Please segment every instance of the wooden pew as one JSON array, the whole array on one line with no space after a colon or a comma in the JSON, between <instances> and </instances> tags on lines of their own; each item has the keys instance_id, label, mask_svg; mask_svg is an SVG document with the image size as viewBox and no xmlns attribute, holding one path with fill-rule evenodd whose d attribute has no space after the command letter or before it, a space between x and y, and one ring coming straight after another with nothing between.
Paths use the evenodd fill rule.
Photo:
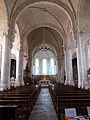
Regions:
<instances>
[{"instance_id":1,"label":"wooden pew","mask_svg":"<svg viewBox=\"0 0 90 120\"><path fill-rule=\"evenodd\" d=\"M65 107L66 108L75 108L79 111L80 111L82 115L83 113L84 115L86 114L81 112L80 109L83 109L87 107L88 106L90 106L90 99L80 99L82 98L78 99L72 99L74 98L70 99L66 98L68 99L61 99L59 96L57 100L57 105L56 109L57 109L58 120L59 120L63 119L61 118L62 114L64 114Z\"/></svg>"},{"instance_id":2,"label":"wooden pew","mask_svg":"<svg viewBox=\"0 0 90 120\"><path fill-rule=\"evenodd\" d=\"M22 95L24 96L17 94L19 95L15 95L15 96L11 94L12 95L5 95L0 99L3 100L27 100L28 102L28 106L29 108L28 109L30 113L32 109L31 98L32 97L28 96L24 95L26 96Z\"/></svg>"},{"instance_id":3,"label":"wooden pew","mask_svg":"<svg viewBox=\"0 0 90 120\"><path fill-rule=\"evenodd\" d=\"M28 107L28 101L26 100L0 100L0 105L17 105L18 106L18 110L17 117L18 115L18 120L23 120L21 119L28 120L29 114L29 107L28 109L29 105Z\"/></svg>"},{"instance_id":4,"label":"wooden pew","mask_svg":"<svg viewBox=\"0 0 90 120\"><path fill-rule=\"evenodd\" d=\"M9 105L14 106L12 105L17 105L18 107L17 112L18 110L17 115L18 116L17 120L28 120L29 117L35 103L38 95L40 91L40 90L39 86L37 89L35 86L27 85L29 86L18 87L15 89L8 90L1 92L0 93L0 105L5 105L3 106L7 105L7 106Z\"/></svg>"},{"instance_id":5,"label":"wooden pew","mask_svg":"<svg viewBox=\"0 0 90 120\"><path fill-rule=\"evenodd\" d=\"M0 105L0 120L18 120L18 115L17 117L18 110L18 106L16 105Z\"/></svg>"},{"instance_id":6,"label":"wooden pew","mask_svg":"<svg viewBox=\"0 0 90 120\"><path fill-rule=\"evenodd\" d=\"M69 86L60 85L55 85L53 90L51 86L49 87L51 88L49 88L52 99L56 112L58 116L58 120L62 120L62 115L64 115L64 109L67 108L76 108L80 113L80 110L84 109L88 106L90 106L90 92L87 90L83 90L80 88Z\"/></svg>"}]
</instances>

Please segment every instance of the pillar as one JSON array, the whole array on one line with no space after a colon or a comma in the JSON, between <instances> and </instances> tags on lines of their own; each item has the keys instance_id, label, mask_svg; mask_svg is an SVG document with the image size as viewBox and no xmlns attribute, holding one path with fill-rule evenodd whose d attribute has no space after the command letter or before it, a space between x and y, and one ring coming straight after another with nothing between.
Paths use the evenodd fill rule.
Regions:
<instances>
[{"instance_id":1,"label":"pillar","mask_svg":"<svg viewBox=\"0 0 90 120\"><path fill-rule=\"evenodd\" d=\"M61 63L60 56L60 52L59 51L57 56L59 57L57 58L58 62L58 80L56 81L60 81L61 79Z\"/></svg>"},{"instance_id":2,"label":"pillar","mask_svg":"<svg viewBox=\"0 0 90 120\"><path fill-rule=\"evenodd\" d=\"M78 87L81 88L79 87L84 88L85 81L87 80L87 68L85 55L85 51L81 42L81 39L79 39L79 43L76 49L77 57L78 73Z\"/></svg>"},{"instance_id":3,"label":"pillar","mask_svg":"<svg viewBox=\"0 0 90 120\"><path fill-rule=\"evenodd\" d=\"M76 43L76 48L77 60L78 74L78 87L81 88L79 87L84 88L85 81L87 80L87 70L86 57L85 50L86 52L85 43L84 42L86 38L86 33L83 33L86 31L83 31L82 27L78 26L77 27L77 32L74 32L74 38L76 42L75 45Z\"/></svg>"},{"instance_id":4,"label":"pillar","mask_svg":"<svg viewBox=\"0 0 90 120\"><path fill-rule=\"evenodd\" d=\"M65 65L64 61L64 57L62 62L61 69L61 81L62 79L64 83L64 73L65 67L64 63Z\"/></svg>"},{"instance_id":5,"label":"pillar","mask_svg":"<svg viewBox=\"0 0 90 120\"><path fill-rule=\"evenodd\" d=\"M29 60L27 57L28 61L27 59L29 66L28 65L29 68L29 76L32 77L32 60L31 56L33 55L30 55Z\"/></svg>"},{"instance_id":6,"label":"pillar","mask_svg":"<svg viewBox=\"0 0 90 120\"><path fill-rule=\"evenodd\" d=\"M3 90L8 88L9 90L10 88L10 73L11 59L11 49L12 45L11 47L12 43L12 40L11 42L9 38L11 37L9 36L10 34L9 35L7 30L6 33L5 31L3 38L4 36L2 51L2 58L1 71L1 76L0 87L0 91L4 91Z\"/></svg>"},{"instance_id":7,"label":"pillar","mask_svg":"<svg viewBox=\"0 0 90 120\"><path fill-rule=\"evenodd\" d=\"M16 86L19 86L24 85L23 76L23 52L21 48L21 46L17 51L16 65Z\"/></svg>"},{"instance_id":8,"label":"pillar","mask_svg":"<svg viewBox=\"0 0 90 120\"><path fill-rule=\"evenodd\" d=\"M68 85L74 85L73 77L71 76L73 76L72 69L72 56L71 49L67 49L69 50L66 50L65 55L65 67L66 79L65 84Z\"/></svg>"}]
</instances>

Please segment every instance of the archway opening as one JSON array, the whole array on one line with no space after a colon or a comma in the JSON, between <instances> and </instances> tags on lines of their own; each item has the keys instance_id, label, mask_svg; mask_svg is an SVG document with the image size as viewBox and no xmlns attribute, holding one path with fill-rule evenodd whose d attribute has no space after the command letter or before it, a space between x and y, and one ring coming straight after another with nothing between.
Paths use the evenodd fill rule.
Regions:
<instances>
[{"instance_id":1,"label":"archway opening","mask_svg":"<svg viewBox=\"0 0 90 120\"><path fill-rule=\"evenodd\" d=\"M11 66L10 73L10 77L12 77L16 78L16 60L15 59L11 59Z\"/></svg>"},{"instance_id":2,"label":"archway opening","mask_svg":"<svg viewBox=\"0 0 90 120\"><path fill-rule=\"evenodd\" d=\"M54 53L56 53L55 51L53 54L54 48L45 43L43 44L42 44L36 48L34 49L32 57L32 66L33 70L32 73L34 77L34 78L36 81L43 80L49 80L53 82L54 82L57 75L57 69L56 71L57 67L57 63L56 56Z\"/></svg>"},{"instance_id":3,"label":"archway opening","mask_svg":"<svg viewBox=\"0 0 90 120\"><path fill-rule=\"evenodd\" d=\"M73 79L75 86L78 86L78 73L77 62L77 58L76 57L72 59L72 63L73 73Z\"/></svg>"},{"instance_id":4,"label":"archway opening","mask_svg":"<svg viewBox=\"0 0 90 120\"><path fill-rule=\"evenodd\" d=\"M88 40L86 50L86 55L87 67L87 79L90 80L90 40Z\"/></svg>"}]
</instances>

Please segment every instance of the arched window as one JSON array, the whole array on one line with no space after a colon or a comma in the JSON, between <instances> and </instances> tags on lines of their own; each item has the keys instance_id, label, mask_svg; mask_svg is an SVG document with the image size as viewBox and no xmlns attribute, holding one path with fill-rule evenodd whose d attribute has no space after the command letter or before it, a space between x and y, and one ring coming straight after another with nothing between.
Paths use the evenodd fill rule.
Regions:
<instances>
[{"instance_id":1,"label":"arched window","mask_svg":"<svg viewBox=\"0 0 90 120\"><path fill-rule=\"evenodd\" d=\"M42 65L43 69L43 75L46 75L47 73L47 59L44 58L42 62L43 67Z\"/></svg>"},{"instance_id":2,"label":"arched window","mask_svg":"<svg viewBox=\"0 0 90 120\"><path fill-rule=\"evenodd\" d=\"M35 61L36 69L36 75L39 75L39 59L37 57Z\"/></svg>"},{"instance_id":3,"label":"arched window","mask_svg":"<svg viewBox=\"0 0 90 120\"><path fill-rule=\"evenodd\" d=\"M50 71L51 75L54 75L55 74L54 69L55 69L54 66L54 59L52 57L50 60Z\"/></svg>"}]
</instances>

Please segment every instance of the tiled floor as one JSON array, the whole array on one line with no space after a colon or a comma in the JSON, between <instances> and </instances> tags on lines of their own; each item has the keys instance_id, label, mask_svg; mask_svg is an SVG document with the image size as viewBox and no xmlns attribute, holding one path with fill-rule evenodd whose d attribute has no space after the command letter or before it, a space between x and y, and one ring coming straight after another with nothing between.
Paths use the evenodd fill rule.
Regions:
<instances>
[{"instance_id":1,"label":"tiled floor","mask_svg":"<svg viewBox=\"0 0 90 120\"><path fill-rule=\"evenodd\" d=\"M29 120L58 120L55 112L51 98L49 92L48 88L42 88L37 100L37 101L32 112Z\"/></svg>"}]
</instances>

